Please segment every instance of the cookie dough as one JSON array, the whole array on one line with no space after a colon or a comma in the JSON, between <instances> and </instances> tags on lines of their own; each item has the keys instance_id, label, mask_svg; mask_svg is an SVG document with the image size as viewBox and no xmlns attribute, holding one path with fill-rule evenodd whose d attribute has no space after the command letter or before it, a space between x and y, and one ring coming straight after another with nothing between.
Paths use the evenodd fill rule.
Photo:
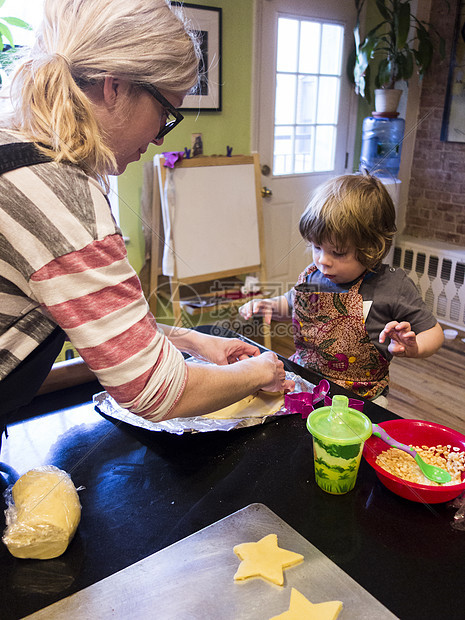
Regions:
<instances>
[{"instance_id":1,"label":"cookie dough","mask_svg":"<svg viewBox=\"0 0 465 620\"><path fill-rule=\"evenodd\" d=\"M221 419L261 417L275 413L281 409L284 405L284 395L280 392L275 393L260 391L255 394L248 396L241 400L217 411L203 416L204 418Z\"/></svg>"},{"instance_id":2,"label":"cookie dough","mask_svg":"<svg viewBox=\"0 0 465 620\"><path fill-rule=\"evenodd\" d=\"M78 494L70 477L66 472L53 466L48 466L31 470L19 478L11 490L13 503L6 511L7 526L3 540L12 555L19 558L48 559L58 557L64 552L75 533L80 520L81 510Z\"/></svg>"},{"instance_id":3,"label":"cookie dough","mask_svg":"<svg viewBox=\"0 0 465 620\"><path fill-rule=\"evenodd\" d=\"M286 550L278 547L277 534L269 534L257 542L250 542L237 545L233 549L235 554L242 560L234 577L235 580L242 580L254 577L260 577L278 585L283 585L284 581L283 570L298 563L302 562L304 558L301 554Z\"/></svg>"},{"instance_id":4,"label":"cookie dough","mask_svg":"<svg viewBox=\"0 0 465 620\"><path fill-rule=\"evenodd\" d=\"M296 589L292 587L289 609L281 614L272 617L270 620L336 620L343 606L341 601L332 601L315 604L312 603Z\"/></svg>"}]
</instances>

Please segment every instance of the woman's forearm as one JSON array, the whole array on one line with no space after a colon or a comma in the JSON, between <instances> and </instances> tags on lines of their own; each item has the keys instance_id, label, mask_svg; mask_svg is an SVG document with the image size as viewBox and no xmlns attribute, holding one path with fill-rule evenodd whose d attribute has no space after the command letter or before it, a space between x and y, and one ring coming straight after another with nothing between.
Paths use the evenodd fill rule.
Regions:
<instances>
[{"instance_id":1,"label":"woman's forearm","mask_svg":"<svg viewBox=\"0 0 465 620\"><path fill-rule=\"evenodd\" d=\"M181 397L178 402L170 413L169 417L185 417L209 413L229 405L261 389L272 391L282 391L293 388L290 382L285 380L285 372L282 364L274 353L268 352L259 356L228 365L220 366L198 364L194 362L188 364L188 375L187 382Z\"/></svg>"},{"instance_id":2,"label":"woman's forearm","mask_svg":"<svg viewBox=\"0 0 465 620\"><path fill-rule=\"evenodd\" d=\"M177 327L161 324L157 322L157 326L174 345L181 351L194 355L196 354L202 335L194 330L182 327Z\"/></svg>"}]
</instances>

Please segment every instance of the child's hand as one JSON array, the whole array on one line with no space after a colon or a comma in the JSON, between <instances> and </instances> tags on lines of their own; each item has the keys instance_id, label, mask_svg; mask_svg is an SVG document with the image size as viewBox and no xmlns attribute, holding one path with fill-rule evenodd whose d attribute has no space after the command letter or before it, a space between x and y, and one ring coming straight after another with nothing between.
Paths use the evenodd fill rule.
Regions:
<instances>
[{"instance_id":1,"label":"child's hand","mask_svg":"<svg viewBox=\"0 0 465 620\"><path fill-rule=\"evenodd\" d=\"M392 321L387 324L381 332L379 336L379 342L384 343L386 338L390 338L390 343L388 349L393 356L417 357L418 353L418 347L416 335L411 329L410 323L404 321L400 323L396 321Z\"/></svg>"},{"instance_id":2,"label":"child's hand","mask_svg":"<svg viewBox=\"0 0 465 620\"><path fill-rule=\"evenodd\" d=\"M248 302L239 308L239 313L244 319L249 320L253 315L263 316L265 324L270 324L272 319L273 311L273 301L269 299L255 299Z\"/></svg>"}]
</instances>

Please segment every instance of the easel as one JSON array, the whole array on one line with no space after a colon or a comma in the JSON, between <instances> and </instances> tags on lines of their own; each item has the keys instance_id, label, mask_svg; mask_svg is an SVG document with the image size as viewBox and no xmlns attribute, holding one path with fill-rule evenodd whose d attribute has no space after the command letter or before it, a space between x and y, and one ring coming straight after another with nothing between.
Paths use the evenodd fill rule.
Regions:
<instances>
[{"instance_id":1,"label":"easel","mask_svg":"<svg viewBox=\"0 0 465 620\"><path fill-rule=\"evenodd\" d=\"M246 274L257 274L262 285L267 283L265 262L260 169L258 154L250 155L202 157L186 159L176 163L174 169L166 169L163 156L156 156L154 162L154 183L152 221L152 228L156 231L160 216L159 208L163 212L165 256L164 263L169 263L170 300L176 325L182 325L183 287L201 283L214 282ZM149 299L157 289L163 271L160 265L160 240L156 233L152 233L152 254ZM263 324L264 345L271 348L270 326ZM228 300L228 305L240 306L251 298ZM159 192L155 191L155 178L159 179ZM168 260L165 255L167 245L169 249Z\"/></svg>"}]
</instances>

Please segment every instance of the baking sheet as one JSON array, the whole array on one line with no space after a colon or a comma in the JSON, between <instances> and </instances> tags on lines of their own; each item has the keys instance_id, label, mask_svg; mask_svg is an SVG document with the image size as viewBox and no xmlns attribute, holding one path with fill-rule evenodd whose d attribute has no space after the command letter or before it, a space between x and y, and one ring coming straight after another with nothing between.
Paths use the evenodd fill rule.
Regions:
<instances>
[{"instance_id":1,"label":"baking sheet","mask_svg":"<svg viewBox=\"0 0 465 620\"><path fill-rule=\"evenodd\" d=\"M116 401L106 392L102 392L93 396L93 400L96 410L105 415L136 427L151 431L162 431L176 434L218 431L227 431L261 424L279 415L287 415L291 413L284 407L270 414L259 417L248 418L218 419L205 418L201 416L196 416L188 418L175 418L158 423L152 422L134 414L120 407ZM295 381L295 392L312 391L315 386L294 373L286 372L286 378Z\"/></svg>"},{"instance_id":2,"label":"baking sheet","mask_svg":"<svg viewBox=\"0 0 465 620\"><path fill-rule=\"evenodd\" d=\"M91 586L28 617L34 620L107 620L124 620L128 618L170 620L266 620L287 610L292 586L296 588L313 603L335 600L343 601L343 609L337 620L392 620L398 618L320 551L263 504L252 504L188 537ZM240 561L232 550L235 545L244 542L254 542L271 533L277 534L279 546L304 555L304 562L284 571L284 586L280 587L258 578L236 583L233 578Z\"/></svg>"}]
</instances>

